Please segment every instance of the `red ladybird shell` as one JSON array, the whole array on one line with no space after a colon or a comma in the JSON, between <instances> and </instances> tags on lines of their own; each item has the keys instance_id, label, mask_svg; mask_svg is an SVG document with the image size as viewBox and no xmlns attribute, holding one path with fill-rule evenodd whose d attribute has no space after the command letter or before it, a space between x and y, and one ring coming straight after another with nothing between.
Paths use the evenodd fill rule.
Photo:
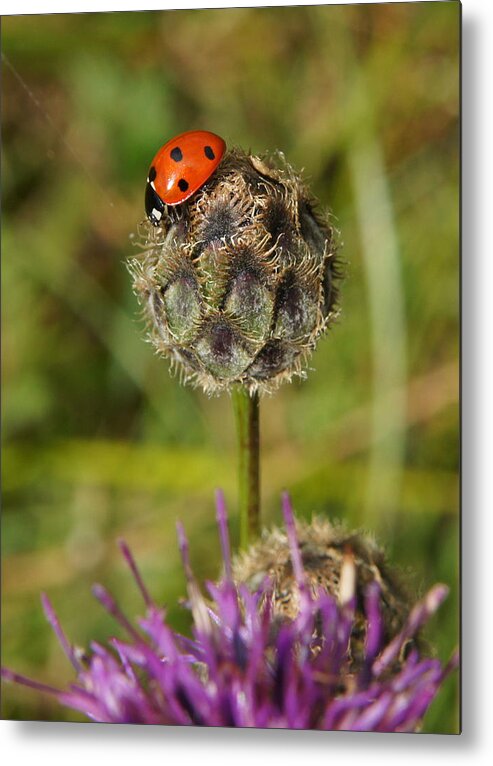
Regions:
<instances>
[{"instance_id":1,"label":"red ladybird shell","mask_svg":"<svg viewBox=\"0 0 493 766\"><path fill-rule=\"evenodd\" d=\"M218 166L224 154L226 147L224 140L214 133L207 131L190 131L181 134L169 141L159 149L153 160L149 172L148 181L164 204L172 206L182 203L195 193L209 178Z\"/></svg>"}]
</instances>

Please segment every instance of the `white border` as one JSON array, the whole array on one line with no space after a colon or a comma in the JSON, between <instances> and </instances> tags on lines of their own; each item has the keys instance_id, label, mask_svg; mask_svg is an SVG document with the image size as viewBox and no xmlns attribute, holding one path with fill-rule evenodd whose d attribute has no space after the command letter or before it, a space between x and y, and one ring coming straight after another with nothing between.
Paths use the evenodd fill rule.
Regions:
<instances>
[{"instance_id":1,"label":"white border","mask_svg":"<svg viewBox=\"0 0 493 766\"><path fill-rule=\"evenodd\" d=\"M161 2L154 0L148 0L142 3L120 0L80 0L75 2L67 3L60 0L15 0L2 0L2 15L36 14L47 13L62 13L146 10L212 8L222 8L256 6L316 5L345 4L350 4L344 0L337 2L314 0L310 2L304 2L300 0L296 2L277 0L264 1L258 0L245 0L245 2L227 2L227 0L208 0L208 2L199 2L191 0L179 2ZM362 4L374 2L374 0L359 0L358 4ZM416 0L397 0L401 2L413 2Z\"/></svg>"},{"instance_id":2,"label":"white border","mask_svg":"<svg viewBox=\"0 0 493 766\"><path fill-rule=\"evenodd\" d=\"M464 734L460 737L229 730L58 724L0 722L3 762L8 763L35 763L39 766L86 766L90 759L97 765L109 758L118 766L149 761L156 756L160 762L183 764L211 759L215 766L238 766L271 760L283 766L326 763L352 756L366 766L408 765L416 766L416 760L431 755L435 766L455 764L464 758L470 763L490 762L493 743L491 714L493 686L492 667L492 597L485 564L492 560L493 526L493 507L491 487L491 434L493 430L493 367L492 358L493 318L492 178L493 130L491 86L493 67L493 4L488 0L464 0L463 77L463 325L463 565L464 693L463 720ZM50 0L2 0L2 15L56 12L67 12L67 4ZM70 11L136 10L135 3L86 0L70 3ZM168 3L147 1L141 9L228 7L223 1ZM303 5L305 3L247 2L243 5Z\"/></svg>"}]
</instances>

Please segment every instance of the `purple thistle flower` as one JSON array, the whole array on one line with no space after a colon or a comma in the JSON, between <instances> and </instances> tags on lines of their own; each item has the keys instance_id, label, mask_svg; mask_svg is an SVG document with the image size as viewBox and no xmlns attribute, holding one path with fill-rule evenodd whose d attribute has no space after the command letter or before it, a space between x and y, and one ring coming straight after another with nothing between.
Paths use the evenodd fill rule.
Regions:
<instances>
[{"instance_id":1,"label":"purple thistle flower","mask_svg":"<svg viewBox=\"0 0 493 766\"><path fill-rule=\"evenodd\" d=\"M42 596L43 609L78 677L66 692L34 681L3 668L3 678L55 695L61 704L82 712L97 722L397 732L416 731L445 677L459 664L456 652L444 668L438 659L422 658L415 647L396 664L404 646L436 611L447 594L447 587L437 584L412 610L399 633L385 646L380 588L376 581L367 586L364 606L366 626L363 657L356 667L348 649L355 620L355 568L350 551L344 555L339 598L322 589L307 588L289 496L283 496L283 510L294 575L299 593L299 611L293 619L280 619L274 608L273 584L266 578L255 592L233 581L226 512L223 497L217 493L217 516L225 573L220 583L207 583L210 600L205 600L195 580L189 563L187 539L180 524L177 533L187 582L188 604L194 620L191 639L173 631L146 588L126 543L119 544L145 602L146 614L135 626L127 619L112 596L101 585L94 586L94 595L126 631L127 641L111 639L106 647L93 643L90 656L81 656L69 643L46 595Z\"/></svg>"}]
</instances>

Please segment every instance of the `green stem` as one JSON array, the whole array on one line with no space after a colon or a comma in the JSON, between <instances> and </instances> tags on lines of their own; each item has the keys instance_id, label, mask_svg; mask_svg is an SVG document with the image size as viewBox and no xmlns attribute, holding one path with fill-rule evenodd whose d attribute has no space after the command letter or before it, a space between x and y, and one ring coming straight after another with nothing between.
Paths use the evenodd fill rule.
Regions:
<instances>
[{"instance_id":1,"label":"green stem","mask_svg":"<svg viewBox=\"0 0 493 766\"><path fill-rule=\"evenodd\" d=\"M239 502L240 524L240 548L244 550L260 533L260 501L259 478L259 398L257 393L251 394L242 386L238 386L233 389L232 395L237 427L239 462Z\"/></svg>"}]
</instances>

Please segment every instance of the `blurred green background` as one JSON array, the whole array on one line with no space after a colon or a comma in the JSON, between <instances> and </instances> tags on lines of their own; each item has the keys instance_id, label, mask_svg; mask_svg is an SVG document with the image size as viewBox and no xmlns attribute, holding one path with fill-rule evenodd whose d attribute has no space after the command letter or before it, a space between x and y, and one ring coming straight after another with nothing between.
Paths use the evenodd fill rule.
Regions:
<instances>
[{"instance_id":1,"label":"blurred green background","mask_svg":"<svg viewBox=\"0 0 493 766\"><path fill-rule=\"evenodd\" d=\"M2 663L59 687L73 676L42 614L38 593L47 590L71 639L81 646L118 630L89 593L93 581L102 581L115 592L129 615L142 612L142 605L114 542L121 535L130 543L152 592L168 604L171 622L183 630L187 618L177 601L185 592L175 535L175 521L182 518L190 538L193 565L201 578L218 575L218 549L213 510L214 487L224 487L236 536L235 435L228 397L211 398L179 384L146 344L125 261L135 253L131 238L142 215L147 166L158 147L171 136L189 129L206 128L255 153L280 148L294 166L302 169L323 206L332 208L341 237L345 275L341 319L315 351L308 380L285 387L262 402L262 487L265 523L280 523L279 492L288 486L300 517L320 513L372 531L398 566L410 574L417 595L437 581L448 583L452 593L427 633L444 661L458 641L459 498L458 479L458 215L459 5L453 1L399 4L8 17L2 18L3 316L3 372ZM3 718L79 720L50 700L24 689L3 685ZM449 680L427 715L424 731L453 732L458 728L458 678Z\"/></svg>"}]
</instances>

